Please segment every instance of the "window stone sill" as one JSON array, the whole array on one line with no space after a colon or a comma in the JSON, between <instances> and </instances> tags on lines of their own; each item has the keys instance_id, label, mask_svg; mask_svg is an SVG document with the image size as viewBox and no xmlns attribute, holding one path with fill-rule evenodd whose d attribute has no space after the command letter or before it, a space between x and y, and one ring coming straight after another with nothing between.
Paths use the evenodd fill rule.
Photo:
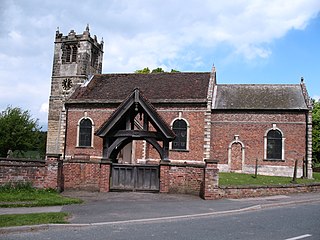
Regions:
<instances>
[{"instance_id":1,"label":"window stone sill","mask_svg":"<svg viewBox=\"0 0 320 240\"><path fill-rule=\"evenodd\" d=\"M285 162L285 160L283 159L263 159L263 161L274 162Z\"/></svg>"},{"instance_id":2,"label":"window stone sill","mask_svg":"<svg viewBox=\"0 0 320 240\"><path fill-rule=\"evenodd\" d=\"M170 149L170 151L175 152L189 152L189 150L185 149Z\"/></svg>"},{"instance_id":3,"label":"window stone sill","mask_svg":"<svg viewBox=\"0 0 320 240\"><path fill-rule=\"evenodd\" d=\"M91 146L76 146L76 148L81 149L92 149L95 147Z\"/></svg>"}]
</instances>

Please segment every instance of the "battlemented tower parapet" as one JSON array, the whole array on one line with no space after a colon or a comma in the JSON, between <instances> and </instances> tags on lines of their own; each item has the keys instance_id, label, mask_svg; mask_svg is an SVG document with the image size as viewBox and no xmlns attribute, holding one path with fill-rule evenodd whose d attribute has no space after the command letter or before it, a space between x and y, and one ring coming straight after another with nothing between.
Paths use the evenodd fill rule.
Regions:
<instances>
[{"instance_id":1,"label":"battlemented tower parapet","mask_svg":"<svg viewBox=\"0 0 320 240\"><path fill-rule=\"evenodd\" d=\"M103 40L99 43L96 36L91 37L88 25L82 34L78 34L73 30L70 31L68 35L63 35L58 29L55 36L53 64L51 82L51 89L49 101L48 126L47 145L47 153L63 154L64 150L66 118L64 104L76 87L82 84L94 74L101 74L102 70L103 52Z\"/></svg>"}]
</instances>

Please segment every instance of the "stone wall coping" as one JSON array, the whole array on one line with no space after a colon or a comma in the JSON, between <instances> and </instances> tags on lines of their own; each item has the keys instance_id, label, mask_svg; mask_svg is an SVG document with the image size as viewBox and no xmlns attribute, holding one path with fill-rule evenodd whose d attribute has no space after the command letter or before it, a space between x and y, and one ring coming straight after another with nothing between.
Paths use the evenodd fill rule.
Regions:
<instances>
[{"instance_id":1,"label":"stone wall coping","mask_svg":"<svg viewBox=\"0 0 320 240\"><path fill-rule=\"evenodd\" d=\"M50 157L59 158L63 155L62 154L52 153L48 153L46 154L47 158Z\"/></svg>"},{"instance_id":2,"label":"stone wall coping","mask_svg":"<svg viewBox=\"0 0 320 240\"><path fill-rule=\"evenodd\" d=\"M231 189L259 189L276 188L290 188L305 187L320 186L320 183L306 183L304 184L294 184L276 185L264 185L266 186L258 185L254 185L236 186L219 186L220 189L226 189L224 190Z\"/></svg>"},{"instance_id":3,"label":"stone wall coping","mask_svg":"<svg viewBox=\"0 0 320 240\"><path fill-rule=\"evenodd\" d=\"M206 166L202 163L168 163L167 165L171 167L190 167L199 168L203 168Z\"/></svg>"},{"instance_id":4,"label":"stone wall coping","mask_svg":"<svg viewBox=\"0 0 320 240\"><path fill-rule=\"evenodd\" d=\"M76 159L63 159L63 162L66 163L79 163L94 164L98 164L102 163L102 159L101 161L99 160L92 160Z\"/></svg>"},{"instance_id":5,"label":"stone wall coping","mask_svg":"<svg viewBox=\"0 0 320 240\"><path fill-rule=\"evenodd\" d=\"M0 162L0 166L5 167L26 167L24 168L31 167L44 167L46 166L45 162L26 162L26 164L20 164L16 162L12 163L4 162Z\"/></svg>"},{"instance_id":6,"label":"stone wall coping","mask_svg":"<svg viewBox=\"0 0 320 240\"><path fill-rule=\"evenodd\" d=\"M160 166L169 166L171 164L170 160L161 160L159 163Z\"/></svg>"},{"instance_id":7,"label":"stone wall coping","mask_svg":"<svg viewBox=\"0 0 320 240\"><path fill-rule=\"evenodd\" d=\"M15 162L19 162L34 163L45 163L45 160L41 159L35 159L19 158L0 158L0 161L11 162L9 161Z\"/></svg>"},{"instance_id":8,"label":"stone wall coping","mask_svg":"<svg viewBox=\"0 0 320 240\"><path fill-rule=\"evenodd\" d=\"M112 160L110 159L102 158L100 162L102 164L107 164L111 165L112 164Z\"/></svg>"},{"instance_id":9,"label":"stone wall coping","mask_svg":"<svg viewBox=\"0 0 320 240\"><path fill-rule=\"evenodd\" d=\"M204 159L205 163L210 164L218 164L219 162L219 160L211 159L205 159L205 161Z\"/></svg>"}]
</instances>

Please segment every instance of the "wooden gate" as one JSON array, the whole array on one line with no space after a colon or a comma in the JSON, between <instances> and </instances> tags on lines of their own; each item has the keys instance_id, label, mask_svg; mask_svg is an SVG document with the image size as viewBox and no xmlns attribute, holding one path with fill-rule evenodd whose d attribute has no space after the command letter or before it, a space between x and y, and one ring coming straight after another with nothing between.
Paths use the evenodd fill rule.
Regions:
<instances>
[{"instance_id":1,"label":"wooden gate","mask_svg":"<svg viewBox=\"0 0 320 240\"><path fill-rule=\"evenodd\" d=\"M110 184L110 190L119 191L146 191L159 192L159 165L140 165L112 164Z\"/></svg>"}]
</instances>

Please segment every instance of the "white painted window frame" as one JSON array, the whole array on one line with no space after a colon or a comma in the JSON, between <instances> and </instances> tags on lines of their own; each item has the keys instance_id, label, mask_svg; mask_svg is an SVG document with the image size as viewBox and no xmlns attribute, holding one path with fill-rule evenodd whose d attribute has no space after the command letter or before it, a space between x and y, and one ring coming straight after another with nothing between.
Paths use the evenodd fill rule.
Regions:
<instances>
[{"instance_id":1,"label":"white painted window frame","mask_svg":"<svg viewBox=\"0 0 320 240\"><path fill-rule=\"evenodd\" d=\"M186 120L188 119L182 118L182 116L181 112L180 112L178 117L173 119L170 125L171 129L173 129L173 123L177 120L182 120L186 122L187 126L187 134L186 149L173 149L172 146L172 142L170 142L169 146L169 150L176 151L189 151L190 135L190 125L188 121Z\"/></svg>"},{"instance_id":2,"label":"white painted window frame","mask_svg":"<svg viewBox=\"0 0 320 240\"><path fill-rule=\"evenodd\" d=\"M87 116L85 116L83 117L78 120L77 127L77 132L76 147L85 147L83 148L89 147L93 147L94 145L94 127L95 129L94 121L92 120L93 119ZM80 122L84 119L89 119L91 121L92 125L91 142L91 146L81 146L79 145L80 133Z\"/></svg>"},{"instance_id":3,"label":"white painted window frame","mask_svg":"<svg viewBox=\"0 0 320 240\"><path fill-rule=\"evenodd\" d=\"M272 161L276 161L279 159L268 159L267 156L267 134L272 130L277 130L281 133L282 139L282 150L281 159L278 160L281 161L285 161L285 139L284 134L282 130L275 125L277 124L273 124L272 128L270 128L265 132L264 139L264 160Z\"/></svg>"}]
</instances>

